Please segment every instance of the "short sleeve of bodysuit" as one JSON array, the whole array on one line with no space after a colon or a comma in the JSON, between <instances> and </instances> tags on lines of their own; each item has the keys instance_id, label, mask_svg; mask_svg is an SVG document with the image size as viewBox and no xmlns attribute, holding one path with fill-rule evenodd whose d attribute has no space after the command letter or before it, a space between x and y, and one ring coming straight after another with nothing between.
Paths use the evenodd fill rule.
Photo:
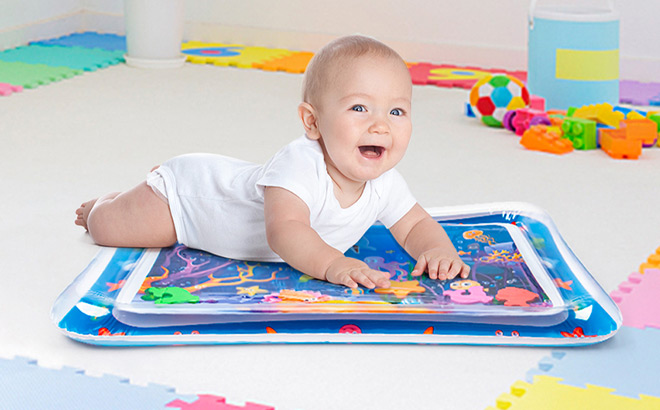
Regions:
<instances>
[{"instance_id":1,"label":"short sleeve of bodysuit","mask_svg":"<svg viewBox=\"0 0 660 410\"><path fill-rule=\"evenodd\" d=\"M286 146L277 153L265 164L261 174L256 182L257 187L263 196L263 189L268 186L284 188L299 197L311 210L318 202L319 195L323 194L322 187L326 171L321 149L316 141L308 140L304 135Z\"/></svg>"}]
</instances>

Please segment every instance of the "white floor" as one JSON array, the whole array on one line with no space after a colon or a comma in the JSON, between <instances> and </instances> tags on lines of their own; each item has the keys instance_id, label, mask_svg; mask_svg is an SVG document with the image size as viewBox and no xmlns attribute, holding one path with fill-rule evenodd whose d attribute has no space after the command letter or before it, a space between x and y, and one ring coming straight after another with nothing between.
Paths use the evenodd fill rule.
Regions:
<instances>
[{"instance_id":1,"label":"white floor","mask_svg":"<svg viewBox=\"0 0 660 410\"><path fill-rule=\"evenodd\" d=\"M185 394L208 393L226 396L233 403L253 402L271 404L279 410L310 409L479 409L491 404L551 350L546 348L450 346L267 345L146 348L96 348L69 340L50 322L49 311L57 296L89 262L98 249L74 222L74 209L83 201L110 191L127 189L140 182L151 167L176 154L195 151L215 152L263 163L279 147L303 133L296 116L301 76L288 74L194 65L171 71L142 71L122 65L0 99L0 246L2 250L0 314L0 357L28 356L49 367L73 366L97 375L105 373L128 377L136 384L156 383L172 386ZM399 167L421 204L427 207L500 201L526 201L548 210L570 246L608 293L660 245L660 148L646 150L639 161L616 161L599 151L580 152L559 156L523 150L514 134L486 127L462 114L467 92L426 86L414 88L414 134L408 153Z\"/></svg>"}]
</instances>

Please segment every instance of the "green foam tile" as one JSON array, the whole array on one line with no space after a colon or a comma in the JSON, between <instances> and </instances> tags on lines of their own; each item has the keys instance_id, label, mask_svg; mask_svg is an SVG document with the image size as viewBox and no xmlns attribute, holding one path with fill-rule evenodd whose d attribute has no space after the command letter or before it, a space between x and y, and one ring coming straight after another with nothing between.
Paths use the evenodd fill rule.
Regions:
<instances>
[{"instance_id":1,"label":"green foam tile","mask_svg":"<svg viewBox=\"0 0 660 410\"><path fill-rule=\"evenodd\" d=\"M83 70L64 67L53 67L41 64L29 64L22 62L8 62L0 60L0 82L23 87L29 89L67 78L82 74Z\"/></svg>"},{"instance_id":2,"label":"green foam tile","mask_svg":"<svg viewBox=\"0 0 660 410\"><path fill-rule=\"evenodd\" d=\"M65 67L88 71L94 71L98 69L123 62L123 51L111 51L99 49L91 49L79 47L46 46L36 45L29 45L0 52L0 61L11 62L21 62L31 64L42 64L54 67Z\"/></svg>"}]
</instances>

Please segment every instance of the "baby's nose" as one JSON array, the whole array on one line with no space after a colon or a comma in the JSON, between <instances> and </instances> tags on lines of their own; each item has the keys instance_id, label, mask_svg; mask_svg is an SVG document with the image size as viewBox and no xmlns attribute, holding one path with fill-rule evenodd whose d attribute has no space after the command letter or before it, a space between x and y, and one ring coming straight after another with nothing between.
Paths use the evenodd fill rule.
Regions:
<instances>
[{"instance_id":1,"label":"baby's nose","mask_svg":"<svg viewBox=\"0 0 660 410\"><path fill-rule=\"evenodd\" d=\"M374 119L374 120L369 128L369 132L374 133L382 134L383 133L387 133L389 130L389 126L387 123L387 121L381 118L378 117Z\"/></svg>"}]
</instances>

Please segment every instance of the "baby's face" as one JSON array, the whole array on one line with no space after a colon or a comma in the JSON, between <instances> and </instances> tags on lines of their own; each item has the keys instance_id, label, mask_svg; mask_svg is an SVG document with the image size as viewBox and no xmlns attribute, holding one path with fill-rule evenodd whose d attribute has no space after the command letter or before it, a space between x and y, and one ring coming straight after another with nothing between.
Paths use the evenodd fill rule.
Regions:
<instances>
[{"instance_id":1,"label":"baby's face","mask_svg":"<svg viewBox=\"0 0 660 410\"><path fill-rule=\"evenodd\" d=\"M403 63L392 58L367 55L354 60L340 68L332 84L325 87L324 93L320 96L317 123L324 151L326 164L330 174L339 172L343 178L356 182L365 182L376 178L395 166L402 158L407 148L412 133L411 114L412 85L408 70Z\"/></svg>"}]
</instances>

